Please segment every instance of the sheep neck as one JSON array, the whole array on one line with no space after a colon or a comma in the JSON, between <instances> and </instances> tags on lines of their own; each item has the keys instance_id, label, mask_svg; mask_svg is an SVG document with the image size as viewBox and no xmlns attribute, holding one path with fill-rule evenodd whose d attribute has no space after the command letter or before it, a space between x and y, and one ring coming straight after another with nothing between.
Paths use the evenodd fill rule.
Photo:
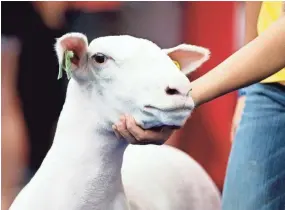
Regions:
<instances>
[{"instance_id":1,"label":"sheep neck","mask_svg":"<svg viewBox=\"0 0 285 210\"><path fill-rule=\"evenodd\" d=\"M58 123L57 130L51 150L50 155L55 154L54 156L60 156L59 160L62 166L70 173L74 173L74 181L79 183L74 185L74 189L67 189L79 194L81 200L85 201L84 207L92 209L112 209L118 209L123 210L127 209L126 201L121 176L121 170L124 152L127 146L125 141L117 139L114 133L102 127L100 115L96 115L94 106L91 113L90 107L85 106L84 99L80 98L76 98L76 94L72 93L73 98L68 95ZM82 192L81 195L77 192Z\"/></svg>"}]
</instances>

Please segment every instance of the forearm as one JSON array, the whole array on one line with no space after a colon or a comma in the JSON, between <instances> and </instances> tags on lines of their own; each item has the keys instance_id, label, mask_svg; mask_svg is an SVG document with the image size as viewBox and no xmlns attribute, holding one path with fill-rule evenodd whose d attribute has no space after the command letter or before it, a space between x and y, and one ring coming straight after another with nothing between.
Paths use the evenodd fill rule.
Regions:
<instances>
[{"instance_id":1,"label":"forearm","mask_svg":"<svg viewBox=\"0 0 285 210\"><path fill-rule=\"evenodd\" d=\"M214 99L227 93L260 81L277 72L285 66L285 17L283 17L262 34L258 37L242 48L227 59L208 73L207 74L192 82L193 91L192 92L192 96L196 105L197 106Z\"/></svg>"}]
</instances>

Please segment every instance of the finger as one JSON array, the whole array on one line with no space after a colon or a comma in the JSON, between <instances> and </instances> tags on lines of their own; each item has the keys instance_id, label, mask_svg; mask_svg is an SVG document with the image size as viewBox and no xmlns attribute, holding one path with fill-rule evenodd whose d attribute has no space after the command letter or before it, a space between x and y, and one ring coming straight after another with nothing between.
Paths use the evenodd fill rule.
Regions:
<instances>
[{"instance_id":1,"label":"finger","mask_svg":"<svg viewBox=\"0 0 285 210\"><path fill-rule=\"evenodd\" d=\"M120 120L121 121L117 124L116 125L118 133L126 140L130 143L135 143L136 140L135 137L132 136L127 129L125 117L121 117Z\"/></svg>"},{"instance_id":2,"label":"finger","mask_svg":"<svg viewBox=\"0 0 285 210\"><path fill-rule=\"evenodd\" d=\"M112 125L112 128L115 134L118 139L121 139L122 137L117 130L117 127L114 125Z\"/></svg>"},{"instance_id":3,"label":"finger","mask_svg":"<svg viewBox=\"0 0 285 210\"><path fill-rule=\"evenodd\" d=\"M136 140L137 141L132 144L143 145L151 144L160 145L164 143L164 142L155 138L157 135L155 131L151 132L148 132L137 125L134 118L132 116L126 115L126 122L127 128L130 133ZM154 137L152 137L153 135Z\"/></svg>"},{"instance_id":4,"label":"finger","mask_svg":"<svg viewBox=\"0 0 285 210\"><path fill-rule=\"evenodd\" d=\"M168 127L164 127L159 131L157 131L147 130L145 133L146 136L149 136L149 139L147 140L154 141L165 142L170 136L174 130Z\"/></svg>"},{"instance_id":5,"label":"finger","mask_svg":"<svg viewBox=\"0 0 285 210\"><path fill-rule=\"evenodd\" d=\"M162 129L158 131L150 130L145 130L141 128L136 124L135 120L132 116L126 115L126 122L128 131L135 137L138 142L138 144L153 144L160 145L164 143L170 136L174 130L169 128L166 126L162 128Z\"/></svg>"},{"instance_id":6,"label":"finger","mask_svg":"<svg viewBox=\"0 0 285 210\"><path fill-rule=\"evenodd\" d=\"M132 116L128 116L127 114L126 119L126 125L128 130L133 137L134 135L134 138L138 141L140 141L147 140L147 136L145 136L145 130L144 130L136 124L135 120Z\"/></svg>"}]
</instances>

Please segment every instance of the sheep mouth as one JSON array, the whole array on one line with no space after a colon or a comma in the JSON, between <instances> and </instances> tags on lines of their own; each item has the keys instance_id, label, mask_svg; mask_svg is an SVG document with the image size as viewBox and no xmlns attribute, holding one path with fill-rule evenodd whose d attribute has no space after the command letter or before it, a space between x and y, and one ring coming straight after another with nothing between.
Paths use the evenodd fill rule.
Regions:
<instances>
[{"instance_id":1,"label":"sheep mouth","mask_svg":"<svg viewBox=\"0 0 285 210\"><path fill-rule=\"evenodd\" d=\"M150 105L145 105L144 107L144 111L149 114L157 117L160 119L160 114L158 113L163 113L170 116L169 117L168 120L165 120L161 119L160 122L162 123L159 125L148 128L155 131L160 131L164 128L166 127L175 130L180 129L184 124L185 119L187 118L192 108L185 105L181 106L169 107L165 107L161 108ZM172 118L173 116L173 120L169 120Z\"/></svg>"},{"instance_id":2,"label":"sheep mouth","mask_svg":"<svg viewBox=\"0 0 285 210\"><path fill-rule=\"evenodd\" d=\"M164 112L172 112L180 110L188 110L192 108L193 107L189 107L185 105L181 106L169 107L161 108L150 105L146 105L145 104L144 109L149 110L156 110Z\"/></svg>"}]
</instances>

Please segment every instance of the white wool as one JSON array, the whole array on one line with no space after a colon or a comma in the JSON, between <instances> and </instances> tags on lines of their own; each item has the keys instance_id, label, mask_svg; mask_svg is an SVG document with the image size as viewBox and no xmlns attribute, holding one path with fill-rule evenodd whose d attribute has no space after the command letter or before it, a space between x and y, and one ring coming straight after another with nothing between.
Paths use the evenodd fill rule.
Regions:
<instances>
[{"instance_id":1,"label":"white wool","mask_svg":"<svg viewBox=\"0 0 285 210\"><path fill-rule=\"evenodd\" d=\"M63 59L64 50L73 50L79 56L79 62L72 65L72 77L69 83L65 103L59 119L53 144L37 173L16 198L10 209L15 210L122 210L216 210L220 209L220 195L215 185L208 175L196 161L183 152L170 146L162 146L148 145L142 146L128 145L124 139L117 139L111 127L114 123L118 122L120 115L125 113L133 115L138 124L145 128L166 125L182 126L190 115L194 107L194 103L191 97L187 95L191 87L190 82L184 74L194 70L209 58L209 51L203 48L189 45L181 45L175 48L163 50L150 41L129 36L112 36L95 39L88 45L87 39L84 35L77 33L69 33L58 39L55 48L60 64ZM108 58L103 64L96 63L93 56L97 53L102 53ZM178 61L182 68L181 72L171 59ZM170 94L166 92L167 87L175 91Z\"/></svg>"}]
</instances>

